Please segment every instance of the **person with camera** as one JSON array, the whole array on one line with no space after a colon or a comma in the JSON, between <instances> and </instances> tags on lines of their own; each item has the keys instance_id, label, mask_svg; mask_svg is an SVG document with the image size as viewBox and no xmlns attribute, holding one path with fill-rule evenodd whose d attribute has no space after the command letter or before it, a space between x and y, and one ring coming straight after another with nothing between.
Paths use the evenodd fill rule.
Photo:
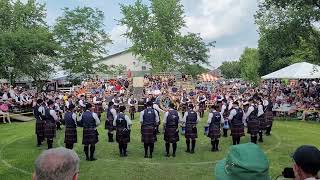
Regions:
<instances>
[{"instance_id":1,"label":"person with camera","mask_svg":"<svg viewBox=\"0 0 320 180\"><path fill-rule=\"evenodd\" d=\"M127 145L130 141L130 127L132 124L132 122L128 116L124 114L126 107L124 106L120 106L119 109L120 112L117 115L117 116L113 122L113 125L116 129L116 141L118 142L119 146L120 157L126 157L127 155Z\"/></svg>"},{"instance_id":2,"label":"person with camera","mask_svg":"<svg viewBox=\"0 0 320 180\"><path fill-rule=\"evenodd\" d=\"M293 168L294 174L296 180L315 180L319 178L320 172L320 153L319 149L313 146L307 145L303 145L296 150L292 157L294 162Z\"/></svg>"},{"instance_id":3,"label":"person with camera","mask_svg":"<svg viewBox=\"0 0 320 180\"><path fill-rule=\"evenodd\" d=\"M297 149L292 156L293 163L293 167L291 168L288 167L283 169L282 176L277 177L276 180L287 180L291 179L298 180L319 180L320 176L320 153L319 149L313 146L308 145L304 145L297 148Z\"/></svg>"}]
</instances>

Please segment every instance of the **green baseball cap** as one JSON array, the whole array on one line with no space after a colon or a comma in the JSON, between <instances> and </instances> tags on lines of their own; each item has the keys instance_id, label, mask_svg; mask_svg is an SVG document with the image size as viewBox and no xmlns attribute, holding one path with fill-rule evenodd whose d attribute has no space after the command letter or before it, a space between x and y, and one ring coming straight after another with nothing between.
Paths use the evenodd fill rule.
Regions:
<instances>
[{"instance_id":1,"label":"green baseball cap","mask_svg":"<svg viewBox=\"0 0 320 180\"><path fill-rule=\"evenodd\" d=\"M236 145L230 147L226 158L220 161L216 164L215 171L215 176L216 180L271 180L269 173L269 162L265 154L258 145L251 143Z\"/></svg>"}]
</instances>

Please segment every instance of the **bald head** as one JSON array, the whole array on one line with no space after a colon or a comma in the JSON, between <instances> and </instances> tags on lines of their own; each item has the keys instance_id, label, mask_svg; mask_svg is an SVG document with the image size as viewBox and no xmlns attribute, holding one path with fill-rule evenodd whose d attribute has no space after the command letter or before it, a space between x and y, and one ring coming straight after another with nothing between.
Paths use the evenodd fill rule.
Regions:
<instances>
[{"instance_id":1,"label":"bald head","mask_svg":"<svg viewBox=\"0 0 320 180\"><path fill-rule=\"evenodd\" d=\"M54 148L56 149L52 149L44 151L37 159L35 163L35 174L34 179L37 180L62 180L60 179L69 180L76 180L77 178L77 174L79 170L79 164L80 160L77 154L72 150L71 150L64 148Z\"/></svg>"}]
</instances>

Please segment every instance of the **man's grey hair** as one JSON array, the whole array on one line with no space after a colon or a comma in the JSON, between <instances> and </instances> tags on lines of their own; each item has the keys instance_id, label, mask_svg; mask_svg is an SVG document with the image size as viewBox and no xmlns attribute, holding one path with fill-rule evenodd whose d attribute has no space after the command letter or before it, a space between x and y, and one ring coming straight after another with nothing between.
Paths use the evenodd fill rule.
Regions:
<instances>
[{"instance_id":1,"label":"man's grey hair","mask_svg":"<svg viewBox=\"0 0 320 180\"><path fill-rule=\"evenodd\" d=\"M72 180L72 179L77 172L78 174L79 168L79 164L80 160L77 154L72 150L71 150L64 148L56 148L54 149L46 150L39 156L35 162L35 174L36 180Z\"/></svg>"}]
</instances>

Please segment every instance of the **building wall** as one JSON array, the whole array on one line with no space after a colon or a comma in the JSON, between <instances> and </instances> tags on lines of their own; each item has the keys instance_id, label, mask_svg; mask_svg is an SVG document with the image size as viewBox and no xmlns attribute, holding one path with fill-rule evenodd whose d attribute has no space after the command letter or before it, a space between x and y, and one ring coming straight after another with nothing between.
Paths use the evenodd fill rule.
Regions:
<instances>
[{"instance_id":1,"label":"building wall","mask_svg":"<svg viewBox=\"0 0 320 180\"><path fill-rule=\"evenodd\" d=\"M104 64L109 66L114 65L116 66L121 64L126 66L127 68L127 70L136 71L146 71L150 70L150 65L143 63L140 62L137 57L133 56L134 55L130 52L125 52L118 55L116 55L112 57L106 58L106 59L101 61L100 63Z\"/></svg>"}]
</instances>

